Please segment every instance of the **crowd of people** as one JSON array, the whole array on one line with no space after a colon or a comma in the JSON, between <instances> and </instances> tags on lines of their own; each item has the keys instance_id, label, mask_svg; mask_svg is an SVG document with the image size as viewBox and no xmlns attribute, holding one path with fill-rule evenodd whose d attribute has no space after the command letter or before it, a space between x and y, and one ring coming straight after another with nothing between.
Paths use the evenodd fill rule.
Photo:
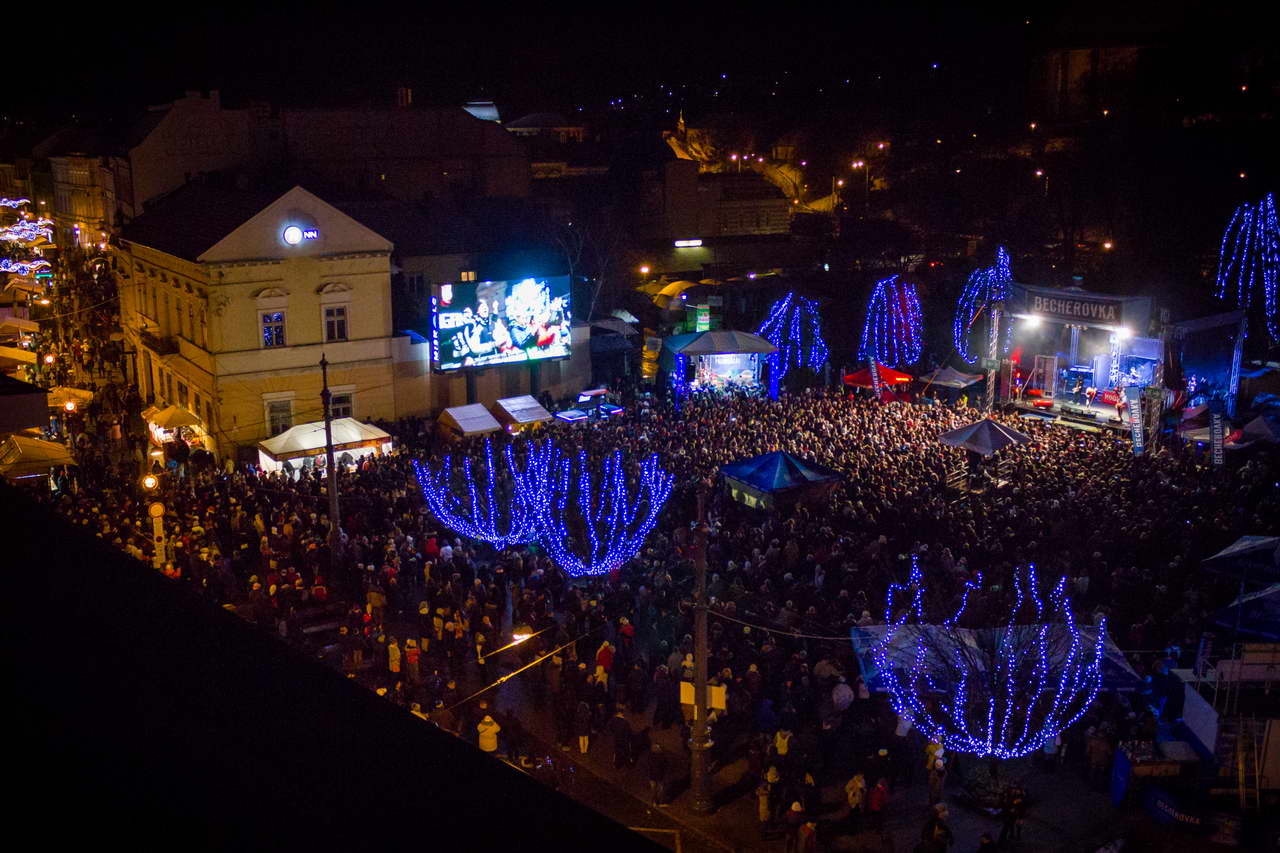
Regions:
<instances>
[{"instance_id":1,"label":"crowd of people","mask_svg":"<svg viewBox=\"0 0 1280 853\"><path fill-rule=\"evenodd\" d=\"M1010 451L1009 485L957 497L944 488L948 470L963 460L937 436L977 418L965 405L880 403L828 389L771 400L753 396L691 395L678 408L643 394L631 398L622 417L551 431L559 448L599 461L619 449L633 462L655 452L677 481L661 521L636 558L607 577L567 579L543 549L499 549L453 534L427 511L414 478L413 459L439 460L443 449L430 420L411 418L383 426L396 438L393 455L362 458L341 476L341 553L330 554L328 501L316 470L267 473L248 465L172 467L152 493L137 484L149 461L136 390L125 389L102 359L108 317L57 343L78 362L77 377L99 380L95 399L66 423L80 468L44 495L69 521L282 637L303 646L425 720L560 785L555 762L534 760L544 740L573 756L605 752L618 772L643 783L653 804L666 805L688 755L661 745L659 732L690 729L692 707L681 702L680 683L693 677L693 524L700 492L707 499L711 683L725 688L725 704L711 715L713 767L744 760L763 835L786 835L789 849L815 849L827 835L880 827L903 786L928 785L930 803L921 842L943 850L950 840L944 790L984 769L927 741L862 682L848 629L882 622L887 586L905 578L912 556L945 598L982 573L984 581L966 611L978 622L1008 613L1007 580L1015 568L1034 562L1043 578L1067 577L1082 621L1108 617L1114 639L1142 672L1188 663L1210 611L1232 595L1199 570L1199 561L1243 533L1278 533L1280 508L1276 460L1263 454L1241 466L1214 468L1204 457L1161 448L1138 459L1123 436L1070 430L997 414L1033 440ZM722 464L779 449L838 470L845 479L828 502L765 513L739 506L716 486ZM1106 694L1045 760L1074 762L1097 783L1118 742L1151 733L1155 715L1141 702ZM1028 807L1025 792L1010 784L1001 789L1001 840L1013 837ZM165 504L165 542L157 554L145 508L155 498ZM489 690L499 677L527 665L512 690Z\"/></svg>"},{"instance_id":2,"label":"crowd of people","mask_svg":"<svg viewBox=\"0 0 1280 853\"><path fill-rule=\"evenodd\" d=\"M1035 561L1044 576L1069 576L1076 609L1091 621L1106 613L1120 648L1138 650L1137 662L1165 660L1171 645L1193 650L1206 613L1222 596L1197 569L1199 559L1243 533L1273 532L1279 517L1273 462L1262 457L1236 469L1213 469L1203 459L1162 450L1138 460L1122 438L1015 422L1034 441L1014 450L1013 485L957 499L940 488L955 453L936 437L975 418L972 410L940 405L882 404L837 393L812 392L782 399L693 397L678 412L664 403L640 399L620 418L554 434L554 441L596 459L621 448L634 459L655 451L677 480L666 514L638 557L611 576L570 581L544 553L524 548L499 551L444 530L422 505L410 460L438 455L430 422L416 418L385 425L397 439L394 455L365 458L342 478L342 557L331 571L324 483L310 471L268 474L252 468L194 470L164 478L158 495L141 494L128 470L127 436L86 418L95 456L121 460L116 467L90 464L52 500L66 517L141 560L154 561L145 504L157 495L167 507L163 572L287 639L304 644L424 719L534 769L532 731L545 707L557 745L578 755L605 747L617 767L644 777L657 804L684 756L666 754L651 733L689 726L691 708L680 703L679 684L692 674L692 521L699 489L708 494L712 682L726 687L726 707L712 716L713 764L746 758L764 834L783 831L798 846L815 836L824 787L844 790L848 819L823 822L826 833L879 826L898 786L925 782L941 791L960 756L941 756L863 684L847 638L850 626L880 623L887 584L903 577L912 554L939 585L956 591L979 570L992 582L969 602L974 619L1001 613L1000 581L1019 565ZM738 506L712 487L724 463L777 449L836 468L846 479L829 504L764 515ZM1087 772L1121 740L1139 736L1154 723L1144 707L1106 696L1060 748ZM499 708L492 691L472 695L512 667L539 660L522 679L531 701ZM947 835L945 812L930 809L925 835ZM506 653L514 632L534 636Z\"/></svg>"}]
</instances>

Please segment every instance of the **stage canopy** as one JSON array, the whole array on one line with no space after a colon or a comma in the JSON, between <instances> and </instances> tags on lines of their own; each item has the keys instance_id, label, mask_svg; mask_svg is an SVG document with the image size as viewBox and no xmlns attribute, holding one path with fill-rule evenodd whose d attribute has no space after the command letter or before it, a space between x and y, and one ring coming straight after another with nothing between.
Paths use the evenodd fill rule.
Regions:
<instances>
[{"instance_id":1,"label":"stage canopy","mask_svg":"<svg viewBox=\"0 0 1280 853\"><path fill-rule=\"evenodd\" d=\"M1236 542L1201 563L1206 570L1236 577L1245 577L1249 580L1257 582L1280 579L1280 537L1249 535L1238 538Z\"/></svg>"},{"instance_id":2,"label":"stage canopy","mask_svg":"<svg viewBox=\"0 0 1280 853\"><path fill-rule=\"evenodd\" d=\"M533 397L528 395L496 400L494 414L496 419L503 423L519 426L525 426L552 420L552 415Z\"/></svg>"},{"instance_id":3,"label":"stage canopy","mask_svg":"<svg viewBox=\"0 0 1280 853\"><path fill-rule=\"evenodd\" d=\"M283 461L318 456L325 454L325 426L323 420L298 425L258 444L260 464L265 470L279 470ZM392 440L389 434L377 427L363 423L353 418L338 418L331 421L332 442L336 456L346 452L357 457L379 452L390 452Z\"/></svg>"},{"instance_id":4,"label":"stage canopy","mask_svg":"<svg viewBox=\"0 0 1280 853\"><path fill-rule=\"evenodd\" d=\"M1243 438L1247 440L1260 440L1275 443L1280 443L1280 420L1262 415L1259 415L1243 427Z\"/></svg>"},{"instance_id":5,"label":"stage canopy","mask_svg":"<svg viewBox=\"0 0 1280 853\"><path fill-rule=\"evenodd\" d=\"M1267 640L1280 641L1280 582L1257 591L1251 592L1239 597L1231 604L1215 612L1210 620L1222 628L1235 630L1238 624L1240 633Z\"/></svg>"},{"instance_id":6,"label":"stage canopy","mask_svg":"<svg viewBox=\"0 0 1280 853\"><path fill-rule=\"evenodd\" d=\"M910 382L913 378L909 374L890 368L880 363L878 369L879 380L882 387L892 385ZM857 387L869 388L873 387L870 368L868 367L855 372L845 375L843 380L846 385Z\"/></svg>"},{"instance_id":7,"label":"stage canopy","mask_svg":"<svg viewBox=\"0 0 1280 853\"><path fill-rule=\"evenodd\" d=\"M15 432L26 429L48 426L49 416L47 408L47 392L42 388L5 375L0 374L0 433Z\"/></svg>"},{"instance_id":8,"label":"stage canopy","mask_svg":"<svg viewBox=\"0 0 1280 853\"><path fill-rule=\"evenodd\" d=\"M944 444L965 449L982 455L987 456L1012 445L1023 444L1032 441L1029 436L987 418L976 423L942 434L939 439Z\"/></svg>"},{"instance_id":9,"label":"stage canopy","mask_svg":"<svg viewBox=\"0 0 1280 853\"><path fill-rule=\"evenodd\" d=\"M452 431L463 436L477 435L500 430L501 426L489 411L480 403L448 408L440 415L439 422Z\"/></svg>"},{"instance_id":10,"label":"stage canopy","mask_svg":"<svg viewBox=\"0 0 1280 853\"><path fill-rule=\"evenodd\" d=\"M916 631L921 630L928 634L954 630L960 642L976 648L981 631L986 629L945 628L939 625L926 625L900 629L895 636L895 643L886 651L890 666L905 671L915 664ZM877 665L874 650L886 633L886 625L851 628L851 635L854 651L857 656L863 678L870 690L885 691L881 671ZM1140 688L1142 681L1108 633L1104 642L1104 658L1101 670L1103 690L1130 691ZM1096 626L1078 625L1077 629L1085 648L1093 648L1097 635ZM945 637L940 643L950 644L951 640ZM985 656L977 655L976 659L980 660Z\"/></svg>"},{"instance_id":11,"label":"stage canopy","mask_svg":"<svg viewBox=\"0 0 1280 853\"><path fill-rule=\"evenodd\" d=\"M776 451L722 466L720 470L725 476L727 489L731 497L749 506L768 509L780 502L784 504L820 500L828 495L843 478L837 471L817 464L799 459L785 452Z\"/></svg>"},{"instance_id":12,"label":"stage canopy","mask_svg":"<svg viewBox=\"0 0 1280 853\"><path fill-rule=\"evenodd\" d=\"M920 377L920 380L930 386L935 386L957 390L965 388L982 380L982 376L961 373L949 366L947 366Z\"/></svg>"},{"instance_id":13,"label":"stage canopy","mask_svg":"<svg viewBox=\"0 0 1280 853\"><path fill-rule=\"evenodd\" d=\"M66 446L52 442L21 435L10 435L0 446L0 475L12 480L38 476L47 476L52 468L65 465L76 465Z\"/></svg>"},{"instance_id":14,"label":"stage canopy","mask_svg":"<svg viewBox=\"0 0 1280 853\"><path fill-rule=\"evenodd\" d=\"M765 339L752 333L727 330L721 330L672 336L664 341L664 348L674 353L688 356L753 353L770 354L777 351L777 347Z\"/></svg>"}]
</instances>

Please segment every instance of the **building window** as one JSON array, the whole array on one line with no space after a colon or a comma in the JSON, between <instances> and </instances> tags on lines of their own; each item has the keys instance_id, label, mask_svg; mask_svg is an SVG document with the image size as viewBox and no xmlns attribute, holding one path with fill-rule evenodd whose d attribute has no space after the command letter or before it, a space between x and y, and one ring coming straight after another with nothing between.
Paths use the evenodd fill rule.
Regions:
<instances>
[{"instance_id":1,"label":"building window","mask_svg":"<svg viewBox=\"0 0 1280 853\"><path fill-rule=\"evenodd\" d=\"M285 346L285 312L276 311L274 312L262 312L261 317L263 346L267 348Z\"/></svg>"},{"instance_id":2,"label":"building window","mask_svg":"<svg viewBox=\"0 0 1280 853\"><path fill-rule=\"evenodd\" d=\"M212 401L206 399L205 404L205 421L207 429L212 431L214 428Z\"/></svg>"},{"instance_id":3,"label":"building window","mask_svg":"<svg viewBox=\"0 0 1280 853\"><path fill-rule=\"evenodd\" d=\"M193 389L193 403L191 411L198 416L200 416L201 410L201 397L199 392Z\"/></svg>"},{"instance_id":4,"label":"building window","mask_svg":"<svg viewBox=\"0 0 1280 853\"><path fill-rule=\"evenodd\" d=\"M475 270L465 270L460 272L460 280L463 282L473 282L477 280L477 275Z\"/></svg>"},{"instance_id":5,"label":"building window","mask_svg":"<svg viewBox=\"0 0 1280 853\"><path fill-rule=\"evenodd\" d=\"M187 320L188 340L194 341L196 337L195 308L193 303L189 302L187 306Z\"/></svg>"},{"instance_id":6,"label":"building window","mask_svg":"<svg viewBox=\"0 0 1280 853\"><path fill-rule=\"evenodd\" d=\"M177 384L177 401L180 406L185 409L189 409L188 386L184 383L180 381Z\"/></svg>"},{"instance_id":7,"label":"building window","mask_svg":"<svg viewBox=\"0 0 1280 853\"><path fill-rule=\"evenodd\" d=\"M344 393L338 394L336 393L331 395L330 408L331 417L335 419L340 418L354 417L353 396L351 393Z\"/></svg>"},{"instance_id":8,"label":"building window","mask_svg":"<svg viewBox=\"0 0 1280 853\"><path fill-rule=\"evenodd\" d=\"M267 402L267 412L269 432L273 436L290 429L292 425L292 400L274 400Z\"/></svg>"},{"instance_id":9,"label":"building window","mask_svg":"<svg viewBox=\"0 0 1280 853\"><path fill-rule=\"evenodd\" d=\"M347 307L343 304L324 307L325 335L325 341L343 341L348 339L347 320Z\"/></svg>"}]
</instances>

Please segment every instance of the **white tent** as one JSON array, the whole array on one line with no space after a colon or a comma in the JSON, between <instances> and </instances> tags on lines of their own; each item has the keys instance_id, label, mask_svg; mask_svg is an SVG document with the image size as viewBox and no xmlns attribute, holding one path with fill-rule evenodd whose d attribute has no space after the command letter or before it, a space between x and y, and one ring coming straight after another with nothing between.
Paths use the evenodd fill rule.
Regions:
<instances>
[{"instance_id":1,"label":"white tent","mask_svg":"<svg viewBox=\"0 0 1280 853\"><path fill-rule=\"evenodd\" d=\"M489 411L481 404L476 403L462 406L457 406L445 409L438 421L447 428L457 434L463 436L477 435L500 430L501 426Z\"/></svg>"},{"instance_id":2,"label":"white tent","mask_svg":"<svg viewBox=\"0 0 1280 853\"><path fill-rule=\"evenodd\" d=\"M325 428L323 420L295 426L276 436L259 442L259 464L265 470L272 471L282 469L284 461L320 456L325 454ZM337 455L347 454L356 459L371 454L388 453L392 448L392 440L389 434L377 427L363 423L353 418L341 418L332 420L331 427L334 450Z\"/></svg>"},{"instance_id":3,"label":"white tent","mask_svg":"<svg viewBox=\"0 0 1280 853\"><path fill-rule=\"evenodd\" d=\"M76 464L66 447L61 444L21 435L10 435L0 446L0 475L12 480L38 476L48 476L52 468L64 465L72 465Z\"/></svg>"},{"instance_id":4,"label":"white tent","mask_svg":"<svg viewBox=\"0 0 1280 853\"><path fill-rule=\"evenodd\" d=\"M498 399L495 404L494 416L500 422L520 427L553 420L552 415L533 397L529 395L525 395L510 398Z\"/></svg>"},{"instance_id":5,"label":"white tent","mask_svg":"<svg viewBox=\"0 0 1280 853\"><path fill-rule=\"evenodd\" d=\"M981 375L964 374L946 365L930 373L919 377L919 380L929 386L936 386L958 390L974 384L983 379Z\"/></svg>"}]
</instances>

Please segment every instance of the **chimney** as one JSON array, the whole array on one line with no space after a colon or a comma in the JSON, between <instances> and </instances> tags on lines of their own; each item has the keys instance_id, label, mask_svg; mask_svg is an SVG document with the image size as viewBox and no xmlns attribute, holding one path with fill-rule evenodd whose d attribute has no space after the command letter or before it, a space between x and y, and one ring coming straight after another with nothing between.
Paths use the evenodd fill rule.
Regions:
<instances>
[{"instance_id":1,"label":"chimney","mask_svg":"<svg viewBox=\"0 0 1280 853\"><path fill-rule=\"evenodd\" d=\"M405 86L398 86L395 91L395 103L398 108L403 108L411 106L413 97L412 88Z\"/></svg>"}]
</instances>

